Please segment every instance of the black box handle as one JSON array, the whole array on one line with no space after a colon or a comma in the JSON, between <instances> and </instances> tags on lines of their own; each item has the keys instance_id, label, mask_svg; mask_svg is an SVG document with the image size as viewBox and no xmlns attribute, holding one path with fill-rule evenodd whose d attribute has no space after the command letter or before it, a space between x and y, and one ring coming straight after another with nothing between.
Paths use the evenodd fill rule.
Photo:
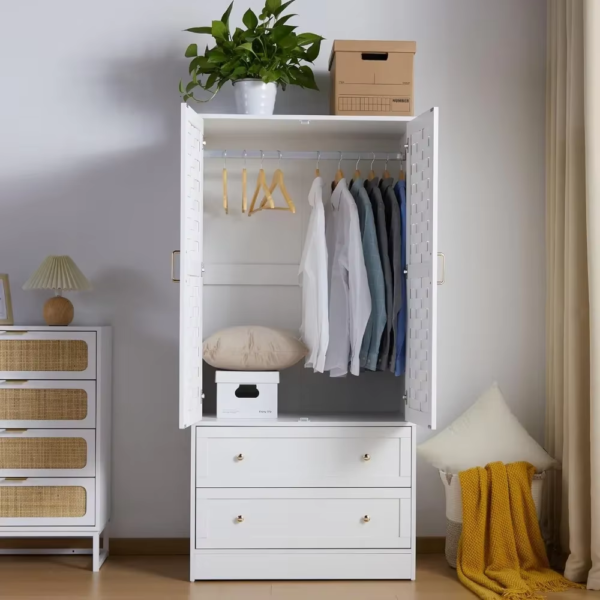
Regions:
<instances>
[{"instance_id":1,"label":"black box handle","mask_svg":"<svg viewBox=\"0 0 600 600\"><path fill-rule=\"evenodd\" d=\"M386 52L384 53L368 52L361 53L362 60L373 61L387 61L389 54Z\"/></svg>"}]
</instances>

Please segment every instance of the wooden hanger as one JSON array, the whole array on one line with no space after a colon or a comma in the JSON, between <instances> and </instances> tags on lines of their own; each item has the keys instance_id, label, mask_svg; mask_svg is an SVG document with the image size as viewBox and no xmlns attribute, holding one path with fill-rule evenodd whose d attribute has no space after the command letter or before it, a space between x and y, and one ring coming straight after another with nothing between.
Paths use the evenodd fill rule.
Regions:
<instances>
[{"instance_id":1,"label":"wooden hanger","mask_svg":"<svg viewBox=\"0 0 600 600\"><path fill-rule=\"evenodd\" d=\"M315 173L315 177L320 177L321 175L319 167L319 164L321 152L319 150L317 153L317 161Z\"/></svg>"},{"instance_id":2,"label":"wooden hanger","mask_svg":"<svg viewBox=\"0 0 600 600\"><path fill-rule=\"evenodd\" d=\"M341 169L341 162L343 158L343 155L340 151L340 158L338 164L338 168L335 175L334 181L332 184L332 190L334 190L338 183L344 178L344 174L342 170Z\"/></svg>"},{"instance_id":3,"label":"wooden hanger","mask_svg":"<svg viewBox=\"0 0 600 600\"><path fill-rule=\"evenodd\" d=\"M373 158L371 164L370 171L368 175L368 180L371 181L375 179L376 177L376 175L373 169L373 166L376 158L375 157L375 153L373 153Z\"/></svg>"},{"instance_id":4,"label":"wooden hanger","mask_svg":"<svg viewBox=\"0 0 600 600\"><path fill-rule=\"evenodd\" d=\"M282 152L278 151L279 156L278 167L274 173L270 188L269 189L269 195L265 195L259 208L255 212L262 210L288 210L294 214L296 211L294 203L285 185L283 172L280 168L280 164L282 156ZM288 207L275 207L273 200L272 195L277 187L279 187Z\"/></svg>"},{"instance_id":5,"label":"wooden hanger","mask_svg":"<svg viewBox=\"0 0 600 600\"><path fill-rule=\"evenodd\" d=\"M242 213L245 213L247 209L247 175L246 160L247 154L245 149L244 151L244 166L242 172Z\"/></svg>"},{"instance_id":6,"label":"wooden hanger","mask_svg":"<svg viewBox=\"0 0 600 600\"><path fill-rule=\"evenodd\" d=\"M361 178L361 174L359 169L360 157L360 155L356 163L355 170L353 176L353 180L357 180Z\"/></svg>"},{"instance_id":7,"label":"wooden hanger","mask_svg":"<svg viewBox=\"0 0 600 600\"><path fill-rule=\"evenodd\" d=\"M404 181L406 180L406 176L405 172L403 168L403 160L401 157L400 162L400 168L399 179L400 181Z\"/></svg>"},{"instance_id":8,"label":"wooden hanger","mask_svg":"<svg viewBox=\"0 0 600 600\"><path fill-rule=\"evenodd\" d=\"M261 167L258 175L256 187L251 203L250 208L248 212L248 216L250 216L254 213L261 209L254 209L259 194L262 189L265 194L265 196L269 201L269 202L274 208L274 203L269 189L267 185L266 176L265 172L263 168L263 153L261 150Z\"/></svg>"},{"instance_id":9,"label":"wooden hanger","mask_svg":"<svg viewBox=\"0 0 600 600\"><path fill-rule=\"evenodd\" d=\"M223 207L226 215L228 213L228 184L227 186L228 180L228 176L227 172L226 163L227 152L225 150L224 155L224 164L222 172L223 197Z\"/></svg>"},{"instance_id":10,"label":"wooden hanger","mask_svg":"<svg viewBox=\"0 0 600 600\"><path fill-rule=\"evenodd\" d=\"M382 175L382 179L386 179L391 177L390 172L389 174L388 167L389 155L386 155L386 159L385 164L384 171Z\"/></svg>"}]
</instances>

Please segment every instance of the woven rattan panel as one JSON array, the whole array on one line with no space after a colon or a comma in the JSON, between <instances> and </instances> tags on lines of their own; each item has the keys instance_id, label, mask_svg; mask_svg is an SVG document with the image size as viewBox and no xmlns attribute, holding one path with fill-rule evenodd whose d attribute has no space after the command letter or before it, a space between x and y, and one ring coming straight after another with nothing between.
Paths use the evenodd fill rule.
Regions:
<instances>
[{"instance_id":1,"label":"woven rattan panel","mask_svg":"<svg viewBox=\"0 0 600 600\"><path fill-rule=\"evenodd\" d=\"M84 371L88 366L88 347L86 342L82 340L0 340L0 371Z\"/></svg>"},{"instance_id":2,"label":"woven rattan panel","mask_svg":"<svg viewBox=\"0 0 600 600\"><path fill-rule=\"evenodd\" d=\"M86 491L84 487L38 486L25 487L17 486L1 486L0 491L0 518L38 518L83 517L86 513Z\"/></svg>"},{"instance_id":3,"label":"woven rattan panel","mask_svg":"<svg viewBox=\"0 0 600 600\"><path fill-rule=\"evenodd\" d=\"M62 438L58 437L36 438L6 438L0 438L0 469L81 469L85 467L87 462L87 444L85 439L68 437Z\"/></svg>"},{"instance_id":4,"label":"woven rattan panel","mask_svg":"<svg viewBox=\"0 0 600 600\"><path fill-rule=\"evenodd\" d=\"M88 411L87 391L79 389L0 389L0 420L82 420L86 418Z\"/></svg>"}]
</instances>

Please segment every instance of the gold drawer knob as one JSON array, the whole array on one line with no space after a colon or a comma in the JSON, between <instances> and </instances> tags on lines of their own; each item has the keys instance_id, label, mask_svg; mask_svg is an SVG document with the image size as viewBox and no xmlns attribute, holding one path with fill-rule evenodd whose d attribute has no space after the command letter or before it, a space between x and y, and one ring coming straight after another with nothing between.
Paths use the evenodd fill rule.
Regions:
<instances>
[{"instance_id":1,"label":"gold drawer knob","mask_svg":"<svg viewBox=\"0 0 600 600\"><path fill-rule=\"evenodd\" d=\"M364 454L363 456L363 460L366 462L371 460L371 458L370 454Z\"/></svg>"},{"instance_id":2,"label":"gold drawer knob","mask_svg":"<svg viewBox=\"0 0 600 600\"><path fill-rule=\"evenodd\" d=\"M237 524L238 523L242 523L244 521L244 517L242 515L238 515L236 519Z\"/></svg>"},{"instance_id":3,"label":"gold drawer knob","mask_svg":"<svg viewBox=\"0 0 600 600\"><path fill-rule=\"evenodd\" d=\"M237 455L236 458L237 461L243 461L244 459L244 455L241 453Z\"/></svg>"},{"instance_id":4,"label":"gold drawer knob","mask_svg":"<svg viewBox=\"0 0 600 600\"><path fill-rule=\"evenodd\" d=\"M367 523L370 522L371 519L369 515L365 515L363 518L363 522Z\"/></svg>"}]
</instances>

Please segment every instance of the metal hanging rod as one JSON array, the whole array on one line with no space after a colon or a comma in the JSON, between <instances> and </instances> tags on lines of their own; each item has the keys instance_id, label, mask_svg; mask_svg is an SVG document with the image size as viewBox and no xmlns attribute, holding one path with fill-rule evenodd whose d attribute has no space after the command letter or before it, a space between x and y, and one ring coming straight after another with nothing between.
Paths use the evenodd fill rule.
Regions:
<instances>
[{"instance_id":1,"label":"metal hanging rod","mask_svg":"<svg viewBox=\"0 0 600 600\"><path fill-rule=\"evenodd\" d=\"M369 161L373 160L382 161L405 160L405 156L399 153L385 152L351 152L329 151L274 151L270 150L266 151L256 150L210 150L204 149L204 158L218 158L222 159L226 156L227 159L263 159L267 160L271 159L296 160L310 160L314 161L321 160L359 160Z\"/></svg>"}]
</instances>

